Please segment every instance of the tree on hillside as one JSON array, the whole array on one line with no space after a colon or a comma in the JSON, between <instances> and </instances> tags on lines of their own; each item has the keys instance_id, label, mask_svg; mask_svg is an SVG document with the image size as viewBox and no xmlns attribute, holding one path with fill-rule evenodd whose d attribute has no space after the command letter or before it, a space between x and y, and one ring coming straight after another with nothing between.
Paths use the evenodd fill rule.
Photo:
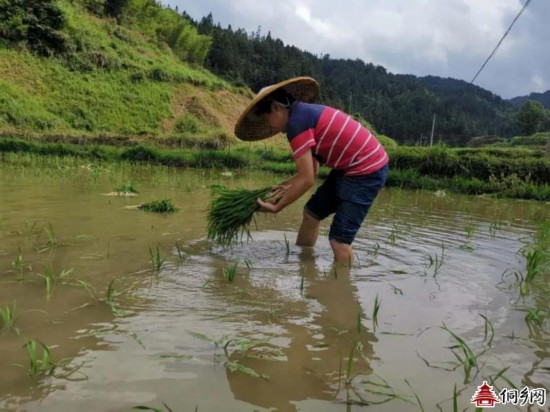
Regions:
<instances>
[{"instance_id":1,"label":"tree on hillside","mask_svg":"<svg viewBox=\"0 0 550 412\"><path fill-rule=\"evenodd\" d=\"M520 130L523 135L531 135L539 131L541 126L547 121L548 114L541 102L531 100L527 100L520 108L515 117L516 122Z\"/></svg>"},{"instance_id":2,"label":"tree on hillside","mask_svg":"<svg viewBox=\"0 0 550 412\"><path fill-rule=\"evenodd\" d=\"M24 41L29 49L43 56L48 56L64 52L67 46L67 38L63 31L67 23L66 18L62 9L56 0L43 0L39 1L29 0L0 0L0 37L3 37L14 42L19 42Z\"/></svg>"},{"instance_id":3,"label":"tree on hillside","mask_svg":"<svg viewBox=\"0 0 550 412\"><path fill-rule=\"evenodd\" d=\"M120 21L121 22L123 14L125 8L131 0L105 0L104 7L104 11L107 16L110 16L115 18L120 25Z\"/></svg>"}]
</instances>

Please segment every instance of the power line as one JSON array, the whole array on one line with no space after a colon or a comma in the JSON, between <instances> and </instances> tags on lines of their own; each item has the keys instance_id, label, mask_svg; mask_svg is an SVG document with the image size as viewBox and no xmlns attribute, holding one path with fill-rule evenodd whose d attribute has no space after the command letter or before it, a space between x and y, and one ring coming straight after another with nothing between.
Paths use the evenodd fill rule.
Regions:
<instances>
[{"instance_id":1,"label":"power line","mask_svg":"<svg viewBox=\"0 0 550 412\"><path fill-rule=\"evenodd\" d=\"M504 39L508 34L515 23L531 1L532 0L527 0L523 7L522 8L514 19L511 24L502 37L492 52L471 81L470 83L473 84L473 83L486 65L496 52L499 47L503 41Z\"/></svg>"}]
</instances>

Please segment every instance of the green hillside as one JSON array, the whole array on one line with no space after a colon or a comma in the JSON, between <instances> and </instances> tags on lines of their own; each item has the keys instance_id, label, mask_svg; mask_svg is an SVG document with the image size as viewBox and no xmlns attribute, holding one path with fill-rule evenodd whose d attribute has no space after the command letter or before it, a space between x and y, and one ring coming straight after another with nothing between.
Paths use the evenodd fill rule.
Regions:
<instances>
[{"instance_id":1,"label":"green hillside","mask_svg":"<svg viewBox=\"0 0 550 412\"><path fill-rule=\"evenodd\" d=\"M184 53L176 47L170 47L170 40L191 51L194 43L208 43L208 39L200 35L172 10L162 8L153 2L142 2L149 5L149 17L143 17L143 9L135 13L141 17L120 25L114 17L98 17L85 7L90 1L46 1L41 4L51 6L46 11L28 1L2 0L0 6L0 134L5 135L67 138L87 136L114 138L194 138L231 139L232 126L239 111L249 98L247 91L233 86L204 69L196 61L198 54ZM33 30L32 16L41 17L40 24L45 25L48 21L44 14L51 13L52 6L56 13L56 19L63 21L46 32L37 24ZM42 30L39 35L49 41L36 41L36 30ZM14 15L15 4L19 4L21 16ZM186 45L176 34L185 32ZM158 28L149 33L140 27L154 27ZM165 27L167 34L160 31L159 27Z\"/></svg>"}]
</instances>

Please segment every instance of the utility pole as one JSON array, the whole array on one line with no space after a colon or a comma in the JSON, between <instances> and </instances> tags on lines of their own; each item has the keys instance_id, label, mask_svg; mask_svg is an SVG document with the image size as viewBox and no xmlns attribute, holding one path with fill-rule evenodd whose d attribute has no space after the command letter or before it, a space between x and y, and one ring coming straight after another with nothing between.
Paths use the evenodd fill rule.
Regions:
<instances>
[{"instance_id":1,"label":"utility pole","mask_svg":"<svg viewBox=\"0 0 550 412\"><path fill-rule=\"evenodd\" d=\"M436 116L434 112L433 118L431 134L430 139L430 146L433 146L433 139L435 126Z\"/></svg>"}]
</instances>

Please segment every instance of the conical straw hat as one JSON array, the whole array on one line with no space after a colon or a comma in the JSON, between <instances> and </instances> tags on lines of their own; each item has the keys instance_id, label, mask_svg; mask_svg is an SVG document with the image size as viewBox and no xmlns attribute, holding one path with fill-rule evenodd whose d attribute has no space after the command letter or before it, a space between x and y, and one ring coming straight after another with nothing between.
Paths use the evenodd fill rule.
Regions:
<instances>
[{"instance_id":1,"label":"conical straw hat","mask_svg":"<svg viewBox=\"0 0 550 412\"><path fill-rule=\"evenodd\" d=\"M279 83L262 88L241 114L235 126L234 133L240 139L246 141L255 141L268 138L280 132L268 125L262 118L255 115L254 111L256 104L276 90L282 88L293 96L296 101L311 103L317 99L319 95L319 85L316 80L310 77L296 77Z\"/></svg>"}]
</instances>

